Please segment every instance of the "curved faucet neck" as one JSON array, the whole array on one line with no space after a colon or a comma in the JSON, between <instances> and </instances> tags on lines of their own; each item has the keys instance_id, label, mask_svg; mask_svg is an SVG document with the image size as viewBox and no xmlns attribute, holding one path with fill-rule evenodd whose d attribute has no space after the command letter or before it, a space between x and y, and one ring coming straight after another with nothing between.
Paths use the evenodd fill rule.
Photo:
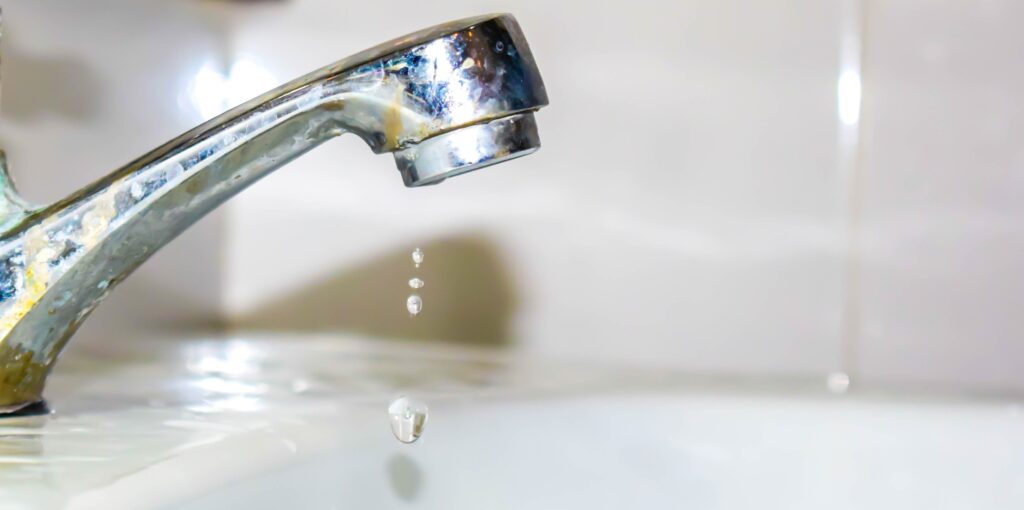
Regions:
<instances>
[{"instance_id":1,"label":"curved faucet neck","mask_svg":"<svg viewBox=\"0 0 1024 510\"><path fill-rule=\"evenodd\" d=\"M49 368L71 335L112 288L152 254L214 208L255 181L341 132L336 111L326 107L319 89L311 88L275 104L235 112L186 137L188 141L165 147L99 181L64 200L33 213L0 240L0 264L9 273L20 273L20 290L0 304L0 364L0 376L0 410L6 401L24 401L28 395L39 395ZM17 274L8 280L19 284Z\"/></svg>"}]
</instances>

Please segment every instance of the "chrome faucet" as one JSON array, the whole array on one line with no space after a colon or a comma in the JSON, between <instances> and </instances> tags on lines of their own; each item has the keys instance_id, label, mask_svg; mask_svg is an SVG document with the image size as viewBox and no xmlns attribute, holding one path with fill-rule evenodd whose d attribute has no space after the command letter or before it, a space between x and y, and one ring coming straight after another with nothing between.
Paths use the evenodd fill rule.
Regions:
<instances>
[{"instance_id":1,"label":"chrome faucet","mask_svg":"<svg viewBox=\"0 0 1024 510\"><path fill-rule=\"evenodd\" d=\"M64 199L46 207L30 208L16 193L4 167L0 180L0 412L10 412L41 401L45 381L64 345L87 316L121 279L198 219L253 182L327 140L344 133L355 133L377 153L391 152L406 186L418 187L537 151L540 145L533 112L547 104L545 89L524 36L513 16L505 14L471 18L436 26L374 47L277 88L195 128Z\"/></svg>"}]
</instances>

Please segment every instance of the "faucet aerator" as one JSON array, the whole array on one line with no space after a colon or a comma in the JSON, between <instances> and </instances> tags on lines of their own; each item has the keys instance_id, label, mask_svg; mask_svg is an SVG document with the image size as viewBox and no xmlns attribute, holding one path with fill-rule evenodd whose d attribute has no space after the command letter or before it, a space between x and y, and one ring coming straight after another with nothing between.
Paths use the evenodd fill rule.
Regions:
<instances>
[{"instance_id":1,"label":"faucet aerator","mask_svg":"<svg viewBox=\"0 0 1024 510\"><path fill-rule=\"evenodd\" d=\"M487 122L464 127L438 135L394 153L396 164L407 187L416 187L437 184L449 178L536 152L541 147L534 114L530 112L503 117Z\"/></svg>"}]
</instances>

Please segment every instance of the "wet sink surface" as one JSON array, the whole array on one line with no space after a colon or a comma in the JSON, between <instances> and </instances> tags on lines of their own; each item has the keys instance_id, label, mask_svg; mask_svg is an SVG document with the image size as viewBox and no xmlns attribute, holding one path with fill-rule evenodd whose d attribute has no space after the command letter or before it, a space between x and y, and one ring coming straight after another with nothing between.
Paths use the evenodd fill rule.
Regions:
<instances>
[{"instance_id":1,"label":"wet sink surface","mask_svg":"<svg viewBox=\"0 0 1024 510\"><path fill-rule=\"evenodd\" d=\"M484 352L422 347L330 337L266 337L148 344L133 355L112 361L103 356L77 356L52 378L49 394L55 413L0 421L0 508L388 508L619 508L652 505L695 508L1024 508L1024 409L1011 402L920 401L797 390L751 392L648 373L633 373L512 361ZM410 446L392 437L386 407L396 394L412 392L431 406L424 438Z\"/></svg>"}]
</instances>

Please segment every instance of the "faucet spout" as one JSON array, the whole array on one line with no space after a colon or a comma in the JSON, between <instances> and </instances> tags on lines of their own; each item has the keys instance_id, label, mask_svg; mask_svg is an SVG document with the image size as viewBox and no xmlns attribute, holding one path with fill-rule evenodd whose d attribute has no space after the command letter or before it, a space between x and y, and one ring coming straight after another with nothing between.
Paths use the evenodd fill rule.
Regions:
<instances>
[{"instance_id":1,"label":"faucet spout","mask_svg":"<svg viewBox=\"0 0 1024 510\"><path fill-rule=\"evenodd\" d=\"M18 214L0 217L0 274L0 412L8 412L41 401L45 381L64 345L83 321L113 287L152 254L207 213L255 181L329 139L347 132L358 135L377 153L392 152L405 185L412 187L434 184L457 175L531 153L540 147L533 113L548 103L545 89L526 41L513 16L505 14L466 19L440 25L376 46L275 89L193 129L55 204L36 209L23 209L12 188L0 190ZM4 174L0 188L9 183Z\"/></svg>"}]
</instances>

